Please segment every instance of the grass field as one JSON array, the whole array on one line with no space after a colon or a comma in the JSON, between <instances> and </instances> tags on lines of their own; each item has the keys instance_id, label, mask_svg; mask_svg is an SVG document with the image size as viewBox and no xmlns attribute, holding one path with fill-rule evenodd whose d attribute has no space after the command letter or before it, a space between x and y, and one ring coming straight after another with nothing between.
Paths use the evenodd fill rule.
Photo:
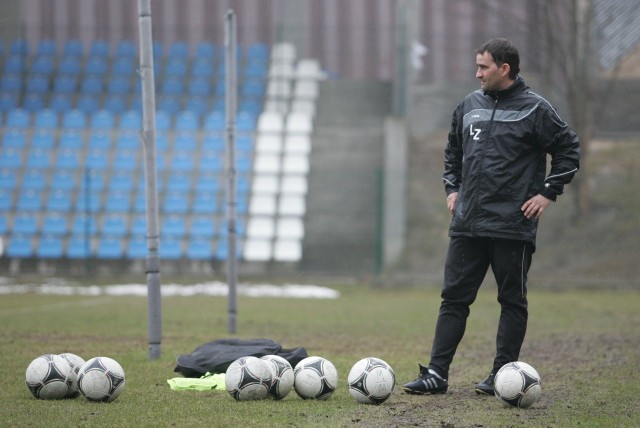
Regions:
<instances>
[{"instance_id":1,"label":"grass field","mask_svg":"<svg viewBox=\"0 0 640 428\"><path fill-rule=\"evenodd\" d=\"M451 370L449 392L443 396L427 397L405 395L398 387L390 399L381 406L359 405L348 394L346 378L353 363L366 356L378 356L393 365L399 385L416 377L418 362L426 363L439 303L437 287L380 289L364 285L333 285L342 295L332 300L259 298L239 297L238 334L240 338L266 337L278 341L286 347L304 346L310 355L321 355L331 360L338 369L340 385L335 394L327 401L304 401L292 392L284 401L236 402L224 391L196 392L171 392L166 381L176 375L173 370L177 356L189 352L202 343L229 336L227 332L227 300L223 297L164 297L162 358L149 362L147 355L147 305L144 297L72 296L46 296L34 294L6 294L0 299L1 353L0 426L364 426L489 427L523 426L558 427L640 427L640 381L637 373L640 367L640 292L601 290L530 290L530 324L521 358L537 368L543 379L543 398L530 409L522 410L505 407L494 398L475 395L472 385L486 376L492 360L498 311L493 283L486 283L474 305L466 333ZM118 360L126 370L126 387L122 395L111 404L91 403L83 399L52 401L34 400L24 384L24 373L29 362L39 354L73 352L87 359L101 354Z\"/></svg>"}]
</instances>

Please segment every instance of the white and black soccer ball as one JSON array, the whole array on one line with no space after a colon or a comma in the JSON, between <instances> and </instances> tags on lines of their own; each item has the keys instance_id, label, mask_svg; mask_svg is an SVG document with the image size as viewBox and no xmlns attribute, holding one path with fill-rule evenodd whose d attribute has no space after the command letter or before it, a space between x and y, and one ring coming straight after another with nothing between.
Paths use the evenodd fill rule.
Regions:
<instances>
[{"instance_id":1,"label":"white and black soccer ball","mask_svg":"<svg viewBox=\"0 0 640 428\"><path fill-rule=\"evenodd\" d=\"M266 362L271 371L272 379L271 386L268 391L268 395L276 400L280 400L287 396L293 387L294 381L294 375L292 365L284 358L277 355L267 355L260 358Z\"/></svg>"},{"instance_id":2,"label":"white and black soccer ball","mask_svg":"<svg viewBox=\"0 0 640 428\"><path fill-rule=\"evenodd\" d=\"M233 398L239 401L258 400L267 398L267 395L272 383L272 378L271 371L266 362L259 358L252 356L247 356L236 359L227 369L225 376L225 383L226 389Z\"/></svg>"},{"instance_id":3,"label":"white and black soccer ball","mask_svg":"<svg viewBox=\"0 0 640 428\"><path fill-rule=\"evenodd\" d=\"M393 370L390 365L381 359L373 357L367 357L356 362L350 371L348 377L349 394L360 403L367 404L381 404L387 400L391 395L395 387L395 375Z\"/></svg>"},{"instance_id":4,"label":"white and black soccer ball","mask_svg":"<svg viewBox=\"0 0 640 428\"><path fill-rule=\"evenodd\" d=\"M71 367L64 358L54 354L45 354L34 359L28 366L26 370L26 385L34 397L41 399L64 399L71 389Z\"/></svg>"},{"instance_id":5,"label":"white and black soccer ball","mask_svg":"<svg viewBox=\"0 0 640 428\"><path fill-rule=\"evenodd\" d=\"M512 406L523 408L527 408L533 405L541 397L541 379L537 371L530 365L524 362L519 361L505 364L497 373L495 377L495 394L498 399Z\"/></svg>"},{"instance_id":6,"label":"white and black soccer ball","mask_svg":"<svg viewBox=\"0 0 640 428\"><path fill-rule=\"evenodd\" d=\"M70 379L71 377L71 385L70 389L65 398L75 398L80 395L77 384L77 376L81 366L86 362L84 359L77 355L72 353L63 353L58 355L67 361L71 368Z\"/></svg>"},{"instance_id":7,"label":"white and black soccer ball","mask_svg":"<svg viewBox=\"0 0 640 428\"><path fill-rule=\"evenodd\" d=\"M125 388L125 374L121 365L116 361L108 357L100 356L89 359L81 366L77 377L78 389L82 395L89 401L104 402L110 402L118 398Z\"/></svg>"},{"instance_id":8,"label":"white and black soccer ball","mask_svg":"<svg viewBox=\"0 0 640 428\"><path fill-rule=\"evenodd\" d=\"M337 387L338 379L338 374L334 365L328 360L322 357L316 356L310 356L297 363L294 369L294 389L299 396L304 399L311 399L326 400L334 393Z\"/></svg>"}]
</instances>

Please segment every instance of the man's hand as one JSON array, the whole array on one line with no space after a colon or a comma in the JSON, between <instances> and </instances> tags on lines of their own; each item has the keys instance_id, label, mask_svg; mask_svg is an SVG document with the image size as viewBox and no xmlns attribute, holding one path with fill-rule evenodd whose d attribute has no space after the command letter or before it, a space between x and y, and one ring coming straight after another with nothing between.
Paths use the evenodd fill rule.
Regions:
<instances>
[{"instance_id":1,"label":"man's hand","mask_svg":"<svg viewBox=\"0 0 640 428\"><path fill-rule=\"evenodd\" d=\"M531 219L534 215L536 219L540 218L546 208L552 201L543 196L539 194L525 202L521 209L527 219Z\"/></svg>"},{"instance_id":2,"label":"man's hand","mask_svg":"<svg viewBox=\"0 0 640 428\"><path fill-rule=\"evenodd\" d=\"M458 196L458 192L452 192L454 193L450 193L447 197L447 207L451 215L453 215L455 211L455 207L457 198Z\"/></svg>"}]
</instances>

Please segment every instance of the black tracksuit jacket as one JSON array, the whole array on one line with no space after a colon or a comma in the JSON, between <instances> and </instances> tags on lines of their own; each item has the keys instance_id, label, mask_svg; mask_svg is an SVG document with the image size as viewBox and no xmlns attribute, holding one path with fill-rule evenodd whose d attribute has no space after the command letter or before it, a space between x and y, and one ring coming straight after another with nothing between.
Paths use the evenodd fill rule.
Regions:
<instances>
[{"instance_id":1,"label":"black tracksuit jacket","mask_svg":"<svg viewBox=\"0 0 640 428\"><path fill-rule=\"evenodd\" d=\"M455 110L445 153L445 168L443 176L446 193L459 192L454 215L450 225L449 236L487 237L529 241L535 246L537 220L525 218L521 208L525 201L540 193L554 202L557 196L563 193L564 184L569 183L579 168L580 147L577 135L559 116L551 105L544 99L530 90L519 75L513 85L506 90L489 93L479 90L467 95ZM550 170L547 175L547 154L551 157Z\"/></svg>"}]
</instances>

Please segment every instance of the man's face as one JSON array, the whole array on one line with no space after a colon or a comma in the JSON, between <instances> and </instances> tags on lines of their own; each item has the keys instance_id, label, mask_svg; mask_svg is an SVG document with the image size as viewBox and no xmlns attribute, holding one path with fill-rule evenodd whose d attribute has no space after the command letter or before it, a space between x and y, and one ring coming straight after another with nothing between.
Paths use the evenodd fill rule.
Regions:
<instances>
[{"instance_id":1,"label":"man's face","mask_svg":"<svg viewBox=\"0 0 640 428\"><path fill-rule=\"evenodd\" d=\"M476 76L480 81L481 89L488 92L498 90L507 89L512 83L508 76L509 70L508 64L497 65L489 52L485 52L481 54L477 54L476 61L477 69Z\"/></svg>"}]
</instances>

